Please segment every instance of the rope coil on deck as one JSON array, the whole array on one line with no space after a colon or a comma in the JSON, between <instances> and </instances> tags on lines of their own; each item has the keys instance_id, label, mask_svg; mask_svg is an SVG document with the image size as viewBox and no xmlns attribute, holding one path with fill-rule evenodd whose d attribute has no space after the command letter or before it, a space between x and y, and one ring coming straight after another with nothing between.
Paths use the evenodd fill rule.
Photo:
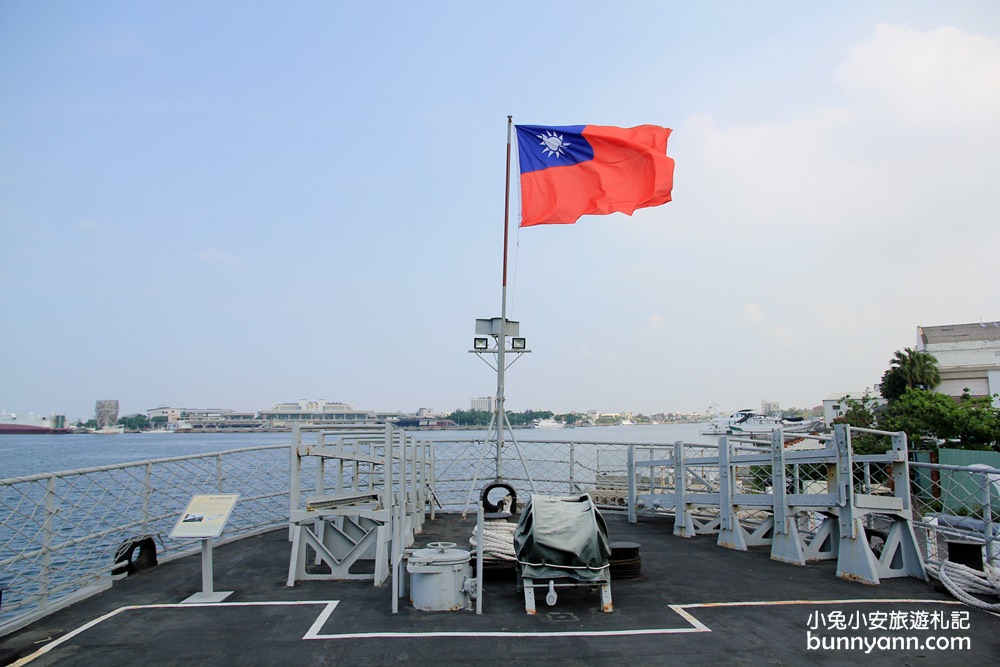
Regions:
<instances>
[{"instance_id":1,"label":"rope coil on deck","mask_svg":"<svg viewBox=\"0 0 1000 667\"><path fill-rule=\"evenodd\" d=\"M483 545L484 557L516 562L516 556L513 543L513 536L518 524L501 521L486 521L483 526ZM479 529L478 523L469 541L471 548L476 549L478 545L476 539Z\"/></svg>"},{"instance_id":2,"label":"rope coil on deck","mask_svg":"<svg viewBox=\"0 0 1000 667\"><path fill-rule=\"evenodd\" d=\"M962 564L947 560L940 565L939 579L949 592L957 599L970 606L993 612L1000 612L1000 604L986 602L978 598L973 594L984 595L990 595L1000 597L1000 571L986 564L983 572Z\"/></svg>"}]
</instances>

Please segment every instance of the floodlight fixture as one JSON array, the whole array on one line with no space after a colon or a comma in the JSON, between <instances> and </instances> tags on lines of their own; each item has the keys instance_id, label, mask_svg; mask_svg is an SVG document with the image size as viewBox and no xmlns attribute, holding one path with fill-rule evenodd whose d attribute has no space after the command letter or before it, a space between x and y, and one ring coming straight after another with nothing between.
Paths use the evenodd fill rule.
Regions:
<instances>
[{"instance_id":1,"label":"floodlight fixture","mask_svg":"<svg viewBox=\"0 0 1000 667\"><path fill-rule=\"evenodd\" d=\"M482 337L474 337L474 350L488 350L488 338Z\"/></svg>"},{"instance_id":2,"label":"floodlight fixture","mask_svg":"<svg viewBox=\"0 0 1000 667\"><path fill-rule=\"evenodd\" d=\"M525 350L526 344L525 338L521 337L515 337L511 339L512 345L512 350Z\"/></svg>"}]
</instances>

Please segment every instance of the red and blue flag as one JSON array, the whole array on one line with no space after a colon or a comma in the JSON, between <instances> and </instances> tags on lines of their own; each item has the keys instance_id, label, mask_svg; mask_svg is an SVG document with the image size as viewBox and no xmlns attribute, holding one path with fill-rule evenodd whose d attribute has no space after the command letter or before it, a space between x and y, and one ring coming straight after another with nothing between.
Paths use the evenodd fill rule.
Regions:
<instances>
[{"instance_id":1,"label":"red and blue flag","mask_svg":"<svg viewBox=\"0 0 1000 667\"><path fill-rule=\"evenodd\" d=\"M543 224L573 224L583 215L620 212L631 215L636 209L660 205L670 201L673 181L674 160L665 154L671 129L650 125L627 128L587 125L563 126L540 126L516 125L521 185L521 227Z\"/></svg>"}]
</instances>

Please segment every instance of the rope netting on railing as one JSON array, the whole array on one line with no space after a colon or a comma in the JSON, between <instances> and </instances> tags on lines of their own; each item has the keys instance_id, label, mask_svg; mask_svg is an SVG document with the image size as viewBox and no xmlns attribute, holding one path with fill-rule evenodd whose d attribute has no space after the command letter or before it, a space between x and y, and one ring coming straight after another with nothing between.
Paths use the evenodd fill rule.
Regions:
<instances>
[{"instance_id":1,"label":"rope netting on railing","mask_svg":"<svg viewBox=\"0 0 1000 667\"><path fill-rule=\"evenodd\" d=\"M974 554L981 550L982 562L1000 568L1000 469L983 465L965 466L937 464L922 462L910 462L911 474L911 495L916 525L922 529L925 559L935 570L949 559L949 551L963 550Z\"/></svg>"},{"instance_id":2,"label":"rope netting on railing","mask_svg":"<svg viewBox=\"0 0 1000 667\"><path fill-rule=\"evenodd\" d=\"M240 498L220 540L231 539L283 524L288 514L288 446L280 445L101 467L0 480L0 588L4 589L0 611L0 634L11 630L78 597L81 592L109 585L117 550L131 540L152 536L158 561L197 549L198 543L167 537L193 494L240 493Z\"/></svg>"},{"instance_id":3,"label":"rope netting on railing","mask_svg":"<svg viewBox=\"0 0 1000 667\"><path fill-rule=\"evenodd\" d=\"M591 493L597 503L608 507L625 506L627 492L627 454L630 443L596 443L565 441L519 440L516 444L508 440L498 458L495 442L486 443L481 440L443 440L435 443L435 460L436 470L435 493L444 510L463 510L470 495L475 500L482 488L499 479L517 488L519 504L525 502L533 491L543 495L570 495L586 492ZM497 459L501 465L497 471Z\"/></svg>"}]
</instances>

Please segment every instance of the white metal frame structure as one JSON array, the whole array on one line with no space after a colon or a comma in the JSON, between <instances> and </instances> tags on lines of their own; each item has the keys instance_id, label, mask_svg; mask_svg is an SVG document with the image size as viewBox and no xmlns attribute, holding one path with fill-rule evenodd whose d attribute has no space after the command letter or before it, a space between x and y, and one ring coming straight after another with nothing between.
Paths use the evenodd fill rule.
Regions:
<instances>
[{"instance_id":1,"label":"white metal frame structure","mask_svg":"<svg viewBox=\"0 0 1000 667\"><path fill-rule=\"evenodd\" d=\"M782 430L772 431L770 448L754 451L738 450L728 436L720 438L717 457L686 458L684 443L675 443L673 458L637 461L632 451L629 457L629 520L635 522L638 507L653 507L675 510L674 535L691 538L697 534L717 534L719 546L744 551L750 546L771 546L771 559L803 566L808 560L837 559L839 577L877 585L881 578L908 576L928 578L912 524L906 439L905 433L891 433L836 425L833 440L823 440L820 448L788 452ZM890 467L893 481L888 493L876 494L858 486L854 474L855 463ZM884 455L854 456L851 445L851 431L891 436L892 448ZM655 467L673 469L673 492L639 492L637 484L642 466L651 469L646 478L652 479ZM866 519L877 515L890 526L880 554L872 550L866 532ZM823 470L826 478L819 489L803 488L793 476L802 465ZM764 471L769 484L763 492L752 492L737 479L753 468ZM750 530L739 519L748 512L766 512L766 517ZM808 535L798 529L803 522L814 521L820 516L818 527Z\"/></svg>"},{"instance_id":2,"label":"white metal frame structure","mask_svg":"<svg viewBox=\"0 0 1000 667\"><path fill-rule=\"evenodd\" d=\"M430 443L417 440L399 428L388 424L367 426L296 426L293 431L290 460L289 529L292 543L287 582L289 587L302 580L366 579L379 587L392 573L394 586L398 585L398 575L404 549L412 545L415 534L420 532L433 494L433 452ZM305 496L305 470L316 470L311 496ZM351 571L361 560L374 560L374 572ZM312 565L327 567L328 572L317 572L310 565L309 551L313 553ZM307 458L315 458L315 467L303 465Z\"/></svg>"}]
</instances>

